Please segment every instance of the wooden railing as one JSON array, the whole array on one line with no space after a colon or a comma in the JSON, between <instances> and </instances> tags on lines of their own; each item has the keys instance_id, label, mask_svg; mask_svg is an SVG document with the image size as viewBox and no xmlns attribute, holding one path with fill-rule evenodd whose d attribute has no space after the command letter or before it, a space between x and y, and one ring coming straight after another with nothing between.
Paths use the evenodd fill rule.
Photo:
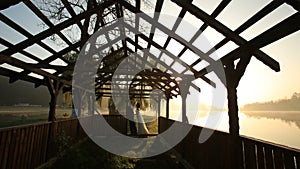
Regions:
<instances>
[{"instance_id":1,"label":"wooden railing","mask_svg":"<svg viewBox=\"0 0 300 169\"><path fill-rule=\"evenodd\" d=\"M213 135L205 142L201 144L198 141L200 133L203 128L198 126L193 126L189 133L174 149L181 154L183 158L193 166L193 167L201 169L233 169L232 161L230 159L231 155L230 152L230 142L232 137L227 133L218 131L214 131ZM300 169L300 151L298 150L255 139L241 136L239 139L239 143L241 144L242 150L241 149L242 154L240 158L235 160L237 163L240 159L239 165L241 169ZM170 127L174 123L181 123L161 117L159 119L159 131L160 133L164 131Z\"/></svg>"},{"instance_id":2,"label":"wooden railing","mask_svg":"<svg viewBox=\"0 0 300 169\"><path fill-rule=\"evenodd\" d=\"M300 151L292 148L274 144L275 143L270 143L265 141L259 140L253 138L241 137L241 139L244 151L243 150L244 164L244 168L265 169L300 169Z\"/></svg>"},{"instance_id":3,"label":"wooden railing","mask_svg":"<svg viewBox=\"0 0 300 169\"><path fill-rule=\"evenodd\" d=\"M73 145L87 136L79 123L78 119L70 119L66 120L36 124L5 128L0 129L0 169L30 169L35 168L46 162L50 159L57 156L61 149L66 149ZM118 131L125 134L127 131L126 119L122 116L116 115L112 116L104 116L107 122L114 128ZM83 120L92 121L94 116L90 116L88 117L83 117Z\"/></svg>"}]
</instances>

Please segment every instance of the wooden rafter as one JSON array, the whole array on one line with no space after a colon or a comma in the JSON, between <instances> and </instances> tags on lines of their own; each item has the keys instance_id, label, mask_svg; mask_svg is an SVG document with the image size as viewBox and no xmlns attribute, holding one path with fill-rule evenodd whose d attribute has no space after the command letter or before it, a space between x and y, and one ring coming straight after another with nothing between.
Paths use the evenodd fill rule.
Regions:
<instances>
[{"instance_id":1,"label":"wooden rafter","mask_svg":"<svg viewBox=\"0 0 300 169\"><path fill-rule=\"evenodd\" d=\"M197 78L201 78L206 82L213 86L217 85L205 76L216 62L209 55L230 41L236 43L239 47L221 58L220 60L225 66L237 59L242 59L242 54L249 53L277 72L280 70L279 63L259 49L299 30L299 2L291 0L276 0L272 1L256 13L249 19L243 23L234 31L227 27L219 21L216 18L232 0L222 0L210 15L206 13L199 8L192 4L192 0L170 0L181 8L178 18L170 30L158 21L165 0L157 0L154 11L156 12L153 18L143 13L140 0L135 0L135 7L126 1L120 0L106 1L97 5L95 0L88 1L87 9L80 14L76 14L74 9L67 0L62 0L63 7L67 10L71 17L64 21L55 25L44 15L38 7L29 0L23 0L22 2L40 19L49 27L47 29L35 35L4 15L0 13L0 20L5 24L28 38L20 43L14 44L0 37L0 43L7 48L0 52L0 64L7 63L16 67L23 69L23 71L18 73L4 68L0 68L0 74L10 77L10 83L19 79L28 81L37 84L35 86L48 84L43 80L28 75L34 73L51 79L64 84L70 87L70 82L75 63L66 59L65 55L74 50L78 54L79 50L90 36L87 29L91 26L89 22L92 15L96 14L97 18L93 32L95 33L102 25L109 29L113 29L118 26L113 23L106 23L103 18L110 15L114 18L120 18L124 16L124 8L135 14L140 12L139 16L149 23L153 23L150 28L152 33L148 36L140 32L135 32L141 24L138 17L135 18L135 27L125 23L125 27L121 31L121 35L126 35L125 28L132 32L136 33L132 39L130 37L123 39L120 37L110 40L108 33L104 33L108 43L101 46L100 50L122 41L122 46L111 49L113 53L107 55L103 60L104 66L97 70L96 86L97 90L103 90L103 85L111 85L111 80L114 70L123 59L128 58L128 54L136 52L145 49L139 44L139 39L144 40L147 44L147 49L153 47L166 52L161 52L159 56L155 56L149 52L144 53L156 63L147 63L153 67L161 66L172 72L172 76L180 76L190 70ZM248 41L241 37L240 34L284 3L288 4L298 11L293 15L263 33ZM178 89L174 86L170 86L171 78L161 74L168 72L160 72L155 71L138 75L134 81L133 87L143 82L153 89L163 89L165 93L173 91L179 93ZM190 44L194 42L207 27L211 27L226 37L223 40L216 44L212 49L205 53ZM174 32L182 22L180 18L184 18L187 12L188 12L204 22L189 42L185 40ZM77 42L71 42L61 31L66 28L73 25L78 25L81 32L81 40ZM67 45L63 50L57 51L43 41L45 39L54 35L58 35ZM52 54L45 59L42 59L24 50L35 44L39 46ZM191 64L187 64L179 58L189 49L200 57ZM171 51L166 50L172 39L184 46L178 55L173 55ZM168 36L161 46L153 40L155 29L159 29L164 32ZM38 63L26 63L10 56L19 53L37 62ZM6 0L0 5L0 9L3 9L22 1L16 0L10 1ZM203 60L208 62L209 66L197 72L194 67ZM182 64L185 69L183 72L178 72L171 67L176 63ZM67 66L53 65L49 63L57 59L60 59L67 63ZM168 65L161 60L164 53L172 59L171 65ZM54 69L55 73L49 73L41 69ZM111 7L115 9L104 14L103 11ZM133 52L128 48L127 43L134 46ZM117 57L113 54L122 51L121 56ZM62 74L68 74L68 77L58 76ZM93 54L98 51L90 51L89 55ZM192 84L193 87L200 90L198 86ZM107 92L102 95L110 95ZM82 24L81 20L85 20ZM174 96L177 94L169 94Z\"/></svg>"},{"instance_id":2,"label":"wooden rafter","mask_svg":"<svg viewBox=\"0 0 300 169\"><path fill-rule=\"evenodd\" d=\"M227 37L229 38L238 45L242 45L246 43L247 43L247 41L236 33L228 28L226 26L209 15L205 13L205 12L198 8L194 5L189 3L186 3L180 0L171 0L174 2L178 5L184 8L188 9L189 12L194 15L198 18L202 20L210 26ZM265 54L261 51L258 51L254 53L256 58L261 61L272 69L276 71L278 71L280 70L279 65L279 63L269 56Z\"/></svg>"}]
</instances>

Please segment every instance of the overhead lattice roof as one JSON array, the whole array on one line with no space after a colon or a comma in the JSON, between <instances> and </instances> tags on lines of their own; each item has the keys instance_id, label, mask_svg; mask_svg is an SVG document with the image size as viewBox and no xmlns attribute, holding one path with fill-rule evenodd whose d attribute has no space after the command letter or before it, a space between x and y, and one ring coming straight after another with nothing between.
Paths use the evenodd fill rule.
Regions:
<instances>
[{"instance_id":1,"label":"overhead lattice roof","mask_svg":"<svg viewBox=\"0 0 300 169\"><path fill-rule=\"evenodd\" d=\"M102 27L111 25L112 30L118 27L113 24L117 18L139 18L134 14L141 13L140 20L135 20L134 24L125 24L124 34L128 35L126 39L120 39L106 35L105 39L112 44L107 51L107 55L98 68L96 80L96 93L100 96L109 96L110 92L106 87L111 85L111 79L116 68L121 61L128 59L128 55L135 53L145 56L150 68L135 76L136 84L141 83L149 88L144 92L147 96L147 90L160 89L166 92L170 92L173 97L180 93L174 77L192 76L200 79L215 87L215 83L205 75L212 69L208 69L219 59L225 66L227 62L241 58L244 54L248 53L252 55L275 71L280 71L279 63L263 52L261 48L295 32L300 29L300 2L296 0L275 0L263 5L253 14L243 18L247 19L231 23L223 19L228 15L219 15L231 9L231 5L235 1L225 0L219 1L210 6L191 0L157 0L152 2L136 0L89 0L85 1L59 0L52 1L40 0L5 0L1 3L0 26L2 30L0 41L0 74L9 77L11 83L20 80L32 82L37 86L45 85L48 78L62 82L67 90L72 84L72 74L78 53L91 35ZM170 26L160 22L161 14L149 15L144 13L152 12L163 13L169 5L176 17L195 22L197 29L191 31L189 39L177 32L184 27L182 19L174 20ZM254 25L281 8L288 8L292 12L281 15L281 20L271 25L265 25L258 34L250 33ZM212 36L217 37L210 49L203 49L195 43L205 32L212 32ZM134 33L138 27L145 27L150 30L139 31L139 35ZM167 36L164 38L156 38L156 31ZM199 90L200 86L193 83L192 87ZM219 52L218 57L214 57L213 52ZM151 51L143 53L144 48ZM230 16L234 19L238 16ZM132 64L138 64L135 60ZM158 69L150 69L154 66ZM135 81L131 85L135 87ZM174 49L175 45L179 49Z\"/></svg>"}]
</instances>

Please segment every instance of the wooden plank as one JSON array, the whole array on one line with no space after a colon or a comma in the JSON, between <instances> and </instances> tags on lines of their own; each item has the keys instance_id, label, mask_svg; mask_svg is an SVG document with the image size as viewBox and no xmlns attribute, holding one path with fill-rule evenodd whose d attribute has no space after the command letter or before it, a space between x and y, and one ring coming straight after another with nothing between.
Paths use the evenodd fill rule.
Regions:
<instances>
[{"instance_id":1,"label":"wooden plank","mask_svg":"<svg viewBox=\"0 0 300 169\"><path fill-rule=\"evenodd\" d=\"M57 155L57 150L58 150L56 145L55 144L55 138L56 138L59 131L58 132L59 124L58 122L53 122L52 125L53 129L52 127L52 131L50 141L52 147L51 150L51 157L53 157Z\"/></svg>"},{"instance_id":2,"label":"wooden plank","mask_svg":"<svg viewBox=\"0 0 300 169\"><path fill-rule=\"evenodd\" d=\"M284 169L284 163L281 149L276 149L278 148L274 149L274 155L275 169Z\"/></svg>"},{"instance_id":3,"label":"wooden plank","mask_svg":"<svg viewBox=\"0 0 300 169\"><path fill-rule=\"evenodd\" d=\"M300 167L300 155L298 153L296 157L296 161L297 169L299 169Z\"/></svg>"},{"instance_id":4,"label":"wooden plank","mask_svg":"<svg viewBox=\"0 0 300 169\"><path fill-rule=\"evenodd\" d=\"M257 160L258 167L257 165L258 169L264 169L265 167L265 162L264 149L263 145L259 143L256 143L257 151L257 159L258 161Z\"/></svg>"},{"instance_id":5,"label":"wooden plank","mask_svg":"<svg viewBox=\"0 0 300 169\"><path fill-rule=\"evenodd\" d=\"M285 169L296 169L295 163L294 160L294 155L289 151L283 151L284 159L284 163Z\"/></svg>"},{"instance_id":6,"label":"wooden plank","mask_svg":"<svg viewBox=\"0 0 300 169\"><path fill-rule=\"evenodd\" d=\"M273 150L268 146L266 146L265 149L265 155L266 165L266 169L274 169L273 153Z\"/></svg>"},{"instance_id":7,"label":"wooden plank","mask_svg":"<svg viewBox=\"0 0 300 169\"><path fill-rule=\"evenodd\" d=\"M24 136L22 144L23 149L22 154L22 162L20 167L18 168L25 168L26 156L27 158L28 154L26 152L28 145L28 139L29 131L29 127L26 127L24 131Z\"/></svg>"},{"instance_id":8,"label":"wooden plank","mask_svg":"<svg viewBox=\"0 0 300 169\"><path fill-rule=\"evenodd\" d=\"M25 126L24 128L20 128L20 136L19 143L20 141L19 145L20 143L19 147L19 151L17 155L17 159L15 160L18 161L14 163L16 163L15 169L16 168L18 169L23 168L23 164L25 156L24 152L25 148L26 148L24 144L26 132L27 128Z\"/></svg>"},{"instance_id":9,"label":"wooden plank","mask_svg":"<svg viewBox=\"0 0 300 169\"><path fill-rule=\"evenodd\" d=\"M10 149L7 163L7 168L11 169L12 167L13 169L13 165L15 158L16 160L15 154L16 156L17 146L18 131L17 129L13 129L12 132L12 141L10 145L9 144Z\"/></svg>"},{"instance_id":10,"label":"wooden plank","mask_svg":"<svg viewBox=\"0 0 300 169\"><path fill-rule=\"evenodd\" d=\"M34 144L32 158L32 168L36 168L37 167L38 159L39 155L38 157L39 148L38 150L39 142L39 137L40 127L38 126L36 126L35 134L34 139Z\"/></svg>"},{"instance_id":11,"label":"wooden plank","mask_svg":"<svg viewBox=\"0 0 300 169\"><path fill-rule=\"evenodd\" d=\"M43 138L42 145L42 152L41 159L42 163L45 163L47 161L46 158L46 153L48 144L47 144L49 132L49 124L44 124L43 136L41 137Z\"/></svg>"},{"instance_id":12,"label":"wooden plank","mask_svg":"<svg viewBox=\"0 0 300 169\"><path fill-rule=\"evenodd\" d=\"M35 128L35 133L33 143L33 151L31 160L32 164L31 162L31 168L33 168L37 167L38 152L39 150L38 151L39 139L38 141L39 135L39 130L40 130L39 126L36 125Z\"/></svg>"},{"instance_id":13,"label":"wooden plank","mask_svg":"<svg viewBox=\"0 0 300 169\"><path fill-rule=\"evenodd\" d=\"M1 164L4 163L4 154L5 150L4 152L6 146L8 145L6 145L7 139L7 132L5 131L1 131L0 134L0 139L1 137L0 142L0 167L1 169Z\"/></svg>"},{"instance_id":14,"label":"wooden plank","mask_svg":"<svg viewBox=\"0 0 300 169\"><path fill-rule=\"evenodd\" d=\"M12 158L11 161L12 159L11 164L11 169L15 169L16 167L16 159L18 159L18 156L20 148L20 137L21 133L20 135L21 131L20 128L17 128L15 129L16 133L15 138L16 136L15 140L14 149L13 154L11 154Z\"/></svg>"},{"instance_id":15,"label":"wooden plank","mask_svg":"<svg viewBox=\"0 0 300 169\"><path fill-rule=\"evenodd\" d=\"M42 156L41 154L42 160L41 158L42 163L45 163L47 161L46 156L47 149L48 143L49 129L49 125L51 124L44 124L43 136L42 149Z\"/></svg>"},{"instance_id":16,"label":"wooden plank","mask_svg":"<svg viewBox=\"0 0 300 169\"><path fill-rule=\"evenodd\" d=\"M27 129L26 140L25 144L26 148L25 151L25 155L23 167L25 169L29 169L30 165L29 159L30 153L30 149L32 133L32 128L33 130L32 126L29 126Z\"/></svg>"},{"instance_id":17,"label":"wooden plank","mask_svg":"<svg viewBox=\"0 0 300 169\"><path fill-rule=\"evenodd\" d=\"M1 167L1 168L6 169L8 161L9 154L11 142L12 142L12 129L5 131L7 133L7 137L6 144L3 157L3 161Z\"/></svg>"},{"instance_id":18,"label":"wooden plank","mask_svg":"<svg viewBox=\"0 0 300 169\"><path fill-rule=\"evenodd\" d=\"M32 162L33 157L34 153L34 148L35 134L36 126L31 126L31 133L30 137L31 136L30 138L28 155L29 156L28 159L28 168L32 168L33 163Z\"/></svg>"},{"instance_id":19,"label":"wooden plank","mask_svg":"<svg viewBox=\"0 0 300 169\"><path fill-rule=\"evenodd\" d=\"M39 135L39 139L38 137L39 141L38 152L37 165L38 167L41 163L42 165L42 157L43 143L43 139L44 125L40 125L39 128L40 128Z\"/></svg>"}]
</instances>

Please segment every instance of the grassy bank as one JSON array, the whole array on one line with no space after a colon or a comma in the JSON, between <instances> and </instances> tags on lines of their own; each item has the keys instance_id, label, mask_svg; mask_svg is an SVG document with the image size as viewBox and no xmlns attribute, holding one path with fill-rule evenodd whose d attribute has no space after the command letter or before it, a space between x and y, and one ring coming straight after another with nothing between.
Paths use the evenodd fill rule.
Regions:
<instances>
[{"instance_id":1,"label":"grassy bank","mask_svg":"<svg viewBox=\"0 0 300 169\"><path fill-rule=\"evenodd\" d=\"M46 122L48 118L48 114L49 108L47 107L0 107L0 128L6 127L19 126L17 125L31 124L41 122ZM69 117L71 113L71 109L69 108L57 108L56 113L57 120L58 119L64 119L69 118Z\"/></svg>"}]
</instances>

